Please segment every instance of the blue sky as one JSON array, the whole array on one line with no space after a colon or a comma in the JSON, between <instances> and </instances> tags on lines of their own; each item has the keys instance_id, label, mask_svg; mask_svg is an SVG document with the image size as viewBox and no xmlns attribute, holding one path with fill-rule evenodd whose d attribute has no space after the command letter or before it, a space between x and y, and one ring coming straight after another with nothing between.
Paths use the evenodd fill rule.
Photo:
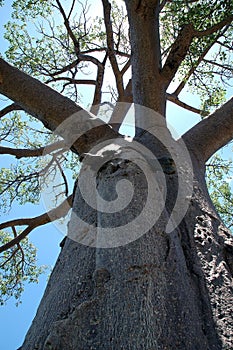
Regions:
<instances>
[{"instance_id":1,"label":"blue sky","mask_svg":"<svg viewBox=\"0 0 233 350\"><path fill-rule=\"evenodd\" d=\"M0 307L1 333L0 331L1 343L1 349L8 350L14 350L21 346L25 335L30 325L35 314L46 285L49 271L48 273L40 276L39 284L30 284L26 285L22 298L22 303L17 308L15 305L16 301L13 299L9 300L6 306ZM30 239L38 249L38 264L52 266L56 260L57 257L60 250L59 243L64 238L63 234L56 229L51 223L50 225L37 229L31 234ZM35 207L28 205L25 207L15 206L13 211L8 215L8 220L13 218L38 215L38 213L42 213L44 209L41 205ZM11 1L7 0L2 8L0 8L0 16L1 20L0 29L1 36L0 41L1 54L6 48L6 42L4 42L2 37L3 29L3 23L7 21L11 10L10 5ZM0 166L5 165L2 157L0 160ZM0 100L0 109L3 104Z\"/></svg>"},{"instance_id":2,"label":"blue sky","mask_svg":"<svg viewBox=\"0 0 233 350\"><path fill-rule=\"evenodd\" d=\"M13 350L18 348L22 343L27 330L31 323L46 285L47 275L41 275L39 285L32 284L26 286L22 299L22 304L17 307L15 305L15 300L13 299L8 302L6 306L0 308L1 330L1 348L5 350ZM51 224L44 227L37 229L31 234L30 239L38 248L38 265L53 265L60 250L59 244L63 237L62 233L58 231L55 226ZM173 125L179 134L181 134L197 123L200 119L196 114L185 111L171 103L168 103L168 109L169 123ZM41 205L34 207L28 205L23 207L15 206L8 219L27 215L32 217L39 214L37 213L42 213L44 209ZM0 8L2 23L6 21L10 13L10 3L12 2L7 0L2 8ZM190 104L195 105L195 98L190 94L186 94L185 98ZM6 46L1 37L0 43L1 53L5 50ZM1 25L0 30L2 36L3 29ZM0 102L0 108L2 105L1 100ZM1 162L0 166L4 164Z\"/></svg>"}]
</instances>

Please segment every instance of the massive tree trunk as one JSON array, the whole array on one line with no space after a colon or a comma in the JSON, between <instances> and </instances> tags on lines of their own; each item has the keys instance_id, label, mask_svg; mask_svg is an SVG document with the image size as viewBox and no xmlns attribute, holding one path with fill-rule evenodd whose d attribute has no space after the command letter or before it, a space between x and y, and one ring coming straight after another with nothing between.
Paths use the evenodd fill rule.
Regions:
<instances>
[{"instance_id":1,"label":"massive tree trunk","mask_svg":"<svg viewBox=\"0 0 233 350\"><path fill-rule=\"evenodd\" d=\"M108 162L99 172L97 178L97 187L100 195L106 200L115 200L115 185L120 180L127 179L133 183L135 193L130 205L122 212L113 215L95 211L86 204L77 185L73 208L75 214L93 226L88 232L84 224L77 225L74 213L69 226L69 234L72 239L67 238L49 282L44 296L34 321L28 333L22 349L60 349L80 350L93 349L175 349L204 349L230 349L232 345L232 321L231 317L232 297L230 286L233 271L232 258L232 238L222 224L209 199L204 183L204 171L200 163L193 157L194 174L193 191L188 210L180 225L169 233L165 231L171 206L177 194L177 172L170 173L165 169L168 192L165 208L154 226L141 237L126 245L113 248L104 248L98 247L99 236L102 228L110 227L109 232L117 226L123 226L140 214L146 201L148 186L144 174L134 163L119 159ZM75 241L84 241L87 234L94 239L88 242L98 246L93 247L83 245ZM100 237L101 241L100 246L104 244L104 237ZM125 235L133 235L125 230ZM159 171L154 171L155 178Z\"/></svg>"}]
</instances>

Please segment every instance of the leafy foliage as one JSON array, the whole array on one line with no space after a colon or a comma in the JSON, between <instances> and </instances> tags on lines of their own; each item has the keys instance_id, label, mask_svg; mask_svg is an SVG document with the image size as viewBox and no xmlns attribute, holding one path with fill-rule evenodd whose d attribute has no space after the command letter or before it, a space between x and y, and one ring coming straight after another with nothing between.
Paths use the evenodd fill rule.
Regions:
<instances>
[{"instance_id":1,"label":"leafy foliage","mask_svg":"<svg viewBox=\"0 0 233 350\"><path fill-rule=\"evenodd\" d=\"M232 215L233 211L233 195L232 190L233 170L232 159L223 159L221 155L218 153L212 157L207 165L207 171L206 175L207 179L207 183L209 190L211 198L216 208L222 219L228 228L233 232L233 219Z\"/></svg>"},{"instance_id":2,"label":"leafy foliage","mask_svg":"<svg viewBox=\"0 0 233 350\"><path fill-rule=\"evenodd\" d=\"M221 29L217 30L212 34L193 40L190 46L188 54L179 69L176 80L188 83L189 90L193 93L198 94L201 100L201 104L202 116L207 115L226 100L226 89L232 82L232 55L231 55L233 36L233 28L231 24ZM185 24L191 23L196 30L203 31L215 25L225 18L226 14L231 14L233 10L232 1L220 1L220 0L209 2L208 0L198 1L168 1L161 15L162 39L161 38L164 60L169 51L170 45L178 35L180 31Z\"/></svg>"},{"instance_id":3,"label":"leafy foliage","mask_svg":"<svg viewBox=\"0 0 233 350\"><path fill-rule=\"evenodd\" d=\"M36 259L36 248L29 241L27 237L16 246L4 252L3 253L0 259L0 304L3 305L10 297L14 297L17 301L16 305L20 304L20 299L21 295L24 290L25 283L38 283L38 278L41 273L45 271L46 267L42 266L38 267ZM14 236L14 232L10 233L5 231L0 231L0 239L1 245L6 243L10 241Z\"/></svg>"}]
</instances>

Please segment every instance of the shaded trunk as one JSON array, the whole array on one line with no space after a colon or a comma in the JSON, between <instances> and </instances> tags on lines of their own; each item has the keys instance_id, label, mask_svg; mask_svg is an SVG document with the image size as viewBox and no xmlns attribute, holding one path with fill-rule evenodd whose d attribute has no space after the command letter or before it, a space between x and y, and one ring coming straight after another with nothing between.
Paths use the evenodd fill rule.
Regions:
<instances>
[{"instance_id":1,"label":"shaded trunk","mask_svg":"<svg viewBox=\"0 0 233 350\"><path fill-rule=\"evenodd\" d=\"M73 207L73 214L69 227L69 234L73 239L67 238L50 279L36 316L21 349L56 350L121 349L149 350L153 349L212 350L229 349L233 346L231 313L232 297L230 282L233 270L232 257L232 238L224 227L213 209L204 185L203 170L194 162L194 180L193 193L188 210L181 223L171 233L166 233L166 227L178 190L177 172L170 172L163 168L166 177L167 193L166 203L159 218L150 230L142 235L133 237L133 231L129 232L125 228L125 236L130 235L131 243L113 248L90 247L80 244L89 234L89 244L103 246L106 238L101 232L101 228L110 227L109 234L117 226L126 227L127 222L132 222L144 209L148 192L148 185L143 172L134 163L124 160L116 159L103 166L97 174L97 187L101 196L107 201L116 199L115 185L122 179L131 181L135 190L130 205L116 213L105 213L95 210L86 204L77 186ZM88 230L84 223L76 224L76 215L88 224ZM154 188L158 193L158 207L161 193L160 188ZM153 175L158 176L158 168Z\"/></svg>"}]
</instances>

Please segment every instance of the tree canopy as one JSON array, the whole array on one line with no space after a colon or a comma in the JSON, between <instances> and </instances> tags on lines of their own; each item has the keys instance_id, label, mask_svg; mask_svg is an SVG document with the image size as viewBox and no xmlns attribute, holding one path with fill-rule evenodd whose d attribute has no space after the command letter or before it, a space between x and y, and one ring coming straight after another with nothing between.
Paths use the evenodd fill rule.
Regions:
<instances>
[{"instance_id":1,"label":"tree canopy","mask_svg":"<svg viewBox=\"0 0 233 350\"><path fill-rule=\"evenodd\" d=\"M116 109L117 103L141 103L134 91L137 85L140 90L140 79L147 77L147 82L152 90L160 80L158 88L158 101L152 100L149 95L145 100L147 105L166 116L165 104L169 101L183 108L188 112L196 113L205 124L219 118L219 114L230 116L222 121L227 124L224 137L215 138L215 135L201 134L201 130L196 129L198 143L202 136L203 146L200 151L207 162L207 179L213 201L228 227L232 228L232 210L233 200L229 181L232 175L232 163L228 160L223 160L219 155L209 159L212 154L232 139L232 129L227 127L232 121L232 99L226 102L228 90L232 82L232 44L233 40L232 19L233 2L229 0L160 1L154 17L159 18L159 27L150 17L147 6L152 9L158 1L150 0L146 6L143 1L132 1L131 6L127 0L128 13L124 1L113 1L103 0L98 2L46 0L12 1L12 18L5 26L4 38L9 42L6 52L1 54L0 67L0 93L4 96L0 113L0 157L8 156L0 172L0 204L2 213L9 211L14 204L23 205L27 203L36 204L40 202L41 192L47 185L46 179L54 179L59 176L59 181L54 189L54 208L49 208L50 212L42 214L35 218L17 218L0 224L1 240L1 282L2 302L12 295L18 298L23 289L23 281L35 282L43 269L36 266L36 250L29 241L28 235L34 228L65 216L69 210L66 199L71 207L73 187L72 181L77 177L79 159L79 155L86 151L84 141L80 139L71 151L63 152L63 142L51 132L67 117L76 111L84 110L84 116L96 115L103 123L104 128L88 137L93 141L106 133L110 136L118 132L128 110ZM155 32L155 42L149 38L134 38L133 30L129 34L130 7L135 5L142 18L148 18L147 25L152 25ZM152 77L149 73L150 57L145 61L143 48L151 44L151 56L158 63ZM135 58L133 54L135 50L142 50L136 62L144 71L137 75L135 71ZM186 101L187 90L196 96L197 105ZM136 85L132 88L132 70L136 77ZM51 88L63 95L63 99L55 93ZM188 131L183 138L188 141L189 136ZM165 102L161 97L162 91L165 95ZM130 26L142 25L132 22Z\"/></svg>"}]
</instances>

